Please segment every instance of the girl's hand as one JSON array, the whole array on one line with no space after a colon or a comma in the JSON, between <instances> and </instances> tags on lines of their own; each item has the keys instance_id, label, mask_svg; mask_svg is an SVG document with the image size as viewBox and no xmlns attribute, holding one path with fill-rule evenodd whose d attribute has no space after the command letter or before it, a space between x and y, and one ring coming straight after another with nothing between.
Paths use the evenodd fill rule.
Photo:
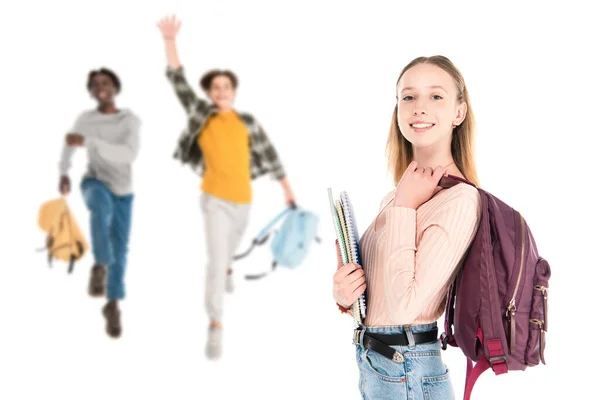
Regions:
<instances>
[{"instance_id":1,"label":"girl's hand","mask_svg":"<svg viewBox=\"0 0 600 400\"><path fill-rule=\"evenodd\" d=\"M366 289L366 281L363 270L361 266L353 263L342 265L341 255L339 245L336 239L336 248L338 264L336 273L334 275L334 283L333 292L334 298L338 304L345 308L350 308L352 305Z\"/></svg>"},{"instance_id":2,"label":"girl's hand","mask_svg":"<svg viewBox=\"0 0 600 400\"><path fill-rule=\"evenodd\" d=\"M397 186L394 203L394 206L399 206L416 209L431 198L438 188L438 184L442 176L446 175L446 170L441 166L436 167L435 170L428 168L418 168L416 161L412 161L407 168Z\"/></svg>"}]
</instances>

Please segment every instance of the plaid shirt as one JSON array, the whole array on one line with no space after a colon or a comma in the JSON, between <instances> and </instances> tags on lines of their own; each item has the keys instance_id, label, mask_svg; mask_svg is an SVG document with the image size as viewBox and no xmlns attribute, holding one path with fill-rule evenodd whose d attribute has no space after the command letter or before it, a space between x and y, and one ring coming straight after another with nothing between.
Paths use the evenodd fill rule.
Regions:
<instances>
[{"instance_id":1,"label":"plaid shirt","mask_svg":"<svg viewBox=\"0 0 600 400\"><path fill-rule=\"evenodd\" d=\"M171 83L180 102L186 111L188 119L187 126L180 135L177 147L173 156L184 164L188 164L202 177L206 168L203 155L198 143L197 138L208 119L217 112L217 107L198 97L185 78L183 66L176 69L167 68L167 78ZM237 113L240 118L246 126L250 134L251 172L251 178L255 179L270 172L274 179L281 179L285 177L285 172L276 151L260 125L251 114Z\"/></svg>"}]
</instances>

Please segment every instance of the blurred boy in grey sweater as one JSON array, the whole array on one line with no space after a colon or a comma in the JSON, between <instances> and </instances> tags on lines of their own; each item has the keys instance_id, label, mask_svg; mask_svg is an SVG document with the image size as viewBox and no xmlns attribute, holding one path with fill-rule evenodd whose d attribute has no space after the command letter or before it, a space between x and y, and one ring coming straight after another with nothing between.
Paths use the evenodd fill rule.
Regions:
<instances>
[{"instance_id":1,"label":"blurred boy in grey sweater","mask_svg":"<svg viewBox=\"0 0 600 400\"><path fill-rule=\"evenodd\" d=\"M104 68L89 72L87 87L90 93L98 102L97 108L85 111L78 117L71 131L66 136L59 167L61 176L59 186L61 193L69 193L71 184L68 175L72 156L77 147L86 147L88 157L88 167L80 185L86 205L90 212L91 241L95 264L92 268L88 290L90 295L96 297L106 295L108 300L102 311L106 321L106 331L112 337L119 337L122 331L118 301L125 297L125 288L124 279L131 223L133 195L132 178L132 164L138 155L140 119L128 109L117 109L113 98L119 93L121 86L120 81L116 74L110 70Z\"/></svg>"}]
</instances>

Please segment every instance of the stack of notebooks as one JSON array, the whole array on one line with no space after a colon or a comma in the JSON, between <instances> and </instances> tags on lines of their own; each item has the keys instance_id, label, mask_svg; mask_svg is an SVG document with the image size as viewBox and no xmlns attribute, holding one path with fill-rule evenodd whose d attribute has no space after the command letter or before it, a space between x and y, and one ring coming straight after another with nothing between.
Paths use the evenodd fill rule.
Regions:
<instances>
[{"instance_id":1,"label":"stack of notebooks","mask_svg":"<svg viewBox=\"0 0 600 400\"><path fill-rule=\"evenodd\" d=\"M331 188L328 188L328 193L333 221L338 241L343 264L354 263L362 266L359 248L359 238L357 226L353 208L348 195L345 191L341 192L340 198L334 200ZM356 324L362 325L366 315L366 290L352 306L351 309Z\"/></svg>"}]
</instances>

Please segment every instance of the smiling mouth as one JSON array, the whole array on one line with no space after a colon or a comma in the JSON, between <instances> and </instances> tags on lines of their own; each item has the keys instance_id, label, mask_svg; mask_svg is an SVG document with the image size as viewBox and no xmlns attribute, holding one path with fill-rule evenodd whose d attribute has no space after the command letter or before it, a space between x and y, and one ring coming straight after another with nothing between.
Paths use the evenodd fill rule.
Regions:
<instances>
[{"instance_id":1,"label":"smiling mouth","mask_svg":"<svg viewBox=\"0 0 600 400\"><path fill-rule=\"evenodd\" d=\"M428 123L417 123L413 124L410 124L411 127L415 129L427 129L432 127L436 124Z\"/></svg>"}]
</instances>

